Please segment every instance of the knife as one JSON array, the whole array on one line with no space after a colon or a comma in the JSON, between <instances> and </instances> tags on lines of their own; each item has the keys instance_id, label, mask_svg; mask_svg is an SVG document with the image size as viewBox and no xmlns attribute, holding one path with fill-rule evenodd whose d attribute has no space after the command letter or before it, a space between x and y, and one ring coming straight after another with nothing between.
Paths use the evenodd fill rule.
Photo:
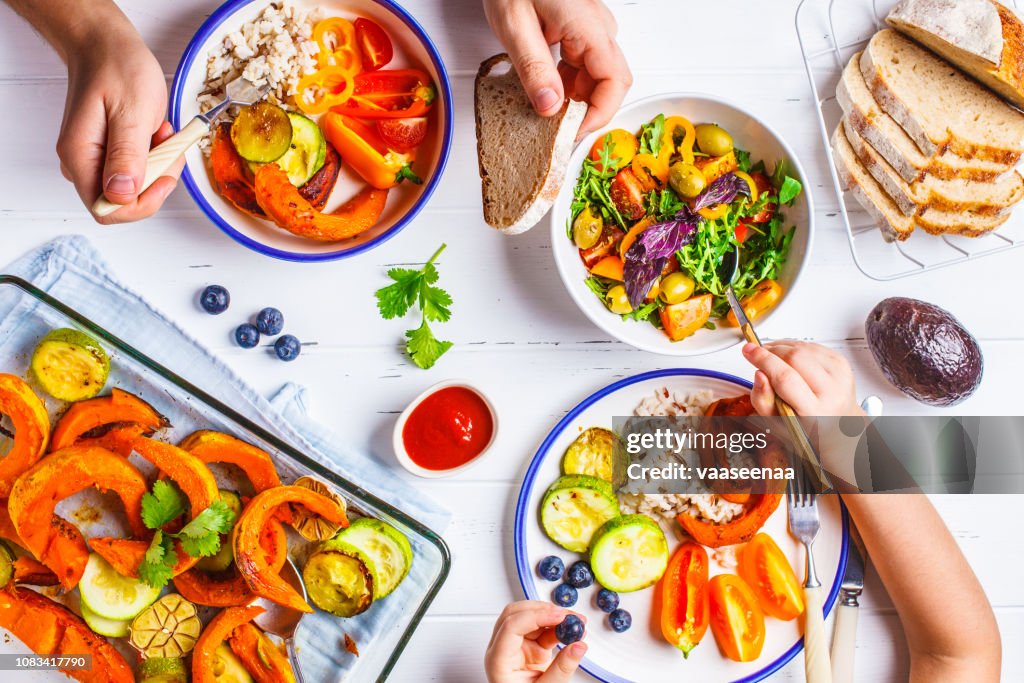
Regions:
<instances>
[{"instance_id":1,"label":"knife","mask_svg":"<svg viewBox=\"0 0 1024 683\"><path fill-rule=\"evenodd\" d=\"M841 585L840 604L836 611L836 618L831 655L831 660L833 683L852 683L854 670L856 631L859 611L859 598L863 590L866 561L866 552L859 532L851 519L849 526L851 543L849 544L846 569ZM883 411L881 400L875 396L870 396L861 403L861 407L869 417L879 417Z\"/></svg>"}]
</instances>

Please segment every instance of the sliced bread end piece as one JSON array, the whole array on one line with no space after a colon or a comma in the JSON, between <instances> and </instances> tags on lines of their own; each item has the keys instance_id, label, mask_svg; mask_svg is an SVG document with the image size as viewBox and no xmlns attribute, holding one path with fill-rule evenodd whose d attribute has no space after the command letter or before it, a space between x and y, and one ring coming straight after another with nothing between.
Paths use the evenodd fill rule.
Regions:
<instances>
[{"instance_id":1,"label":"sliced bread end piece","mask_svg":"<svg viewBox=\"0 0 1024 683\"><path fill-rule=\"evenodd\" d=\"M886 20L888 24L946 59L1018 107L1024 108L1024 25L1013 11L993 0L903 0L891 12Z\"/></svg>"},{"instance_id":2,"label":"sliced bread end piece","mask_svg":"<svg viewBox=\"0 0 1024 683\"><path fill-rule=\"evenodd\" d=\"M481 63L475 82L475 108L478 160L482 189L484 219L490 225L508 235L520 234L533 227L550 209L566 176L568 163L576 136L587 109L586 103L567 100L561 111L552 117L542 117L536 114L507 54L498 54Z\"/></svg>"}]
</instances>

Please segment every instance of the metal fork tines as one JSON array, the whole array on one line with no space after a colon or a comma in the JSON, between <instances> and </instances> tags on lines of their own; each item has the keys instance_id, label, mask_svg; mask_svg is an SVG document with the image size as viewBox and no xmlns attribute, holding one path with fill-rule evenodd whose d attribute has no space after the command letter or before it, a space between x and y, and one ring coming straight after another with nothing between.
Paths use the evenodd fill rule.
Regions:
<instances>
[{"instance_id":1,"label":"metal fork tines","mask_svg":"<svg viewBox=\"0 0 1024 683\"><path fill-rule=\"evenodd\" d=\"M824 631L822 586L816 572L813 553L813 543L820 529L819 513L815 491L806 470L807 463L798 457L794 463L795 476L787 484L788 518L790 532L804 545L806 553L804 591L805 613L804 623L805 657L805 669L808 683L831 683L831 664Z\"/></svg>"}]
</instances>

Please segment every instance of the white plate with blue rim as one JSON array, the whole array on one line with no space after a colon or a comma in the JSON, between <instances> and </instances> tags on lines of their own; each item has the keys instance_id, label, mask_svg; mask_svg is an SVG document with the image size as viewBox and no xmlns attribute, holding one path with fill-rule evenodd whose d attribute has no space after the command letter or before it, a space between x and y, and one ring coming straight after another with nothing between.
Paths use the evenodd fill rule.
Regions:
<instances>
[{"instance_id":1,"label":"white plate with blue rim","mask_svg":"<svg viewBox=\"0 0 1024 683\"><path fill-rule=\"evenodd\" d=\"M742 663L729 660L720 653L710 629L687 658L662 638L652 588L620 595L620 606L632 614L632 627L624 633L615 633L608 624L608 615L599 610L594 603L599 586L579 590L579 601L571 609L587 616L586 643L589 647L581 668L604 683L650 683L683 681L752 683L772 676L803 650L800 619L786 622L766 616L766 634L762 652L755 661ZM547 488L561 475L561 455L583 430L596 426L611 428L613 417L632 415L642 400L663 389L684 394L708 391L713 399L736 396L751 390L749 381L724 373L699 369L668 369L639 374L608 385L580 402L550 432L531 461L518 497L514 530L514 550L518 577L527 599L550 601L552 590L559 584L542 579L536 571L540 561L551 554L560 557L566 566L584 557L562 549L544 534L539 519L540 503ZM813 547L818 571L827 594L823 609L827 616L837 600L846 563L848 532L846 513L836 496L819 496L821 529ZM788 533L785 500L761 528L775 540L802 581L804 548ZM733 563L736 546L709 550L711 575L737 572ZM664 524L671 552L681 543L677 523Z\"/></svg>"}]
</instances>

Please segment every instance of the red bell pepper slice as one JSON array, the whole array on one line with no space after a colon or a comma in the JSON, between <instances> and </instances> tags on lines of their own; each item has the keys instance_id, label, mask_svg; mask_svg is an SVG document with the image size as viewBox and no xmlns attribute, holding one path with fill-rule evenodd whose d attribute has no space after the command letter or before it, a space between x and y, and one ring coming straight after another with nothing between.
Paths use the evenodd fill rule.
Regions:
<instances>
[{"instance_id":1,"label":"red bell pepper slice","mask_svg":"<svg viewBox=\"0 0 1024 683\"><path fill-rule=\"evenodd\" d=\"M416 69L402 69L365 72L356 75L354 79L354 92L349 100L334 107L332 111L353 117L366 119L407 118L424 116L428 112L437 96L437 91L431 78L426 72Z\"/></svg>"}]
</instances>

